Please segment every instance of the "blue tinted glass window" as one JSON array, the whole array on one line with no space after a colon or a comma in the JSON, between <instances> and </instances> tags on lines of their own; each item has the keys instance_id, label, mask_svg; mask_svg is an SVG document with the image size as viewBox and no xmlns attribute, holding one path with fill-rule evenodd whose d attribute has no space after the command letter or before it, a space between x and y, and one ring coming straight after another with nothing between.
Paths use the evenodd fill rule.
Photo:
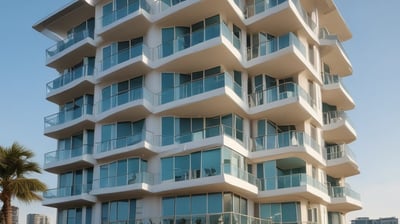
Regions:
<instances>
[{"instance_id":1,"label":"blue tinted glass window","mask_svg":"<svg viewBox=\"0 0 400 224\"><path fill-rule=\"evenodd\" d=\"M167 158L162 158L161 160L162 176L162 180L168 180L173 179L173 168L174 170L173 158L171 157Z\"/></svg>"}]
</instances>

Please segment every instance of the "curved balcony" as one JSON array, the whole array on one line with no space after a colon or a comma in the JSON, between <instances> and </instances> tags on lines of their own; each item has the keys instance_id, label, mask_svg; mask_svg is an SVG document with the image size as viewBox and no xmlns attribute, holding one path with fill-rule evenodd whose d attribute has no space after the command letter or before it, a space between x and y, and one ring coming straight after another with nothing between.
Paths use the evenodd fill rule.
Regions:
<instances>
[{"instance_id":1,"label":"curved balcony","mask_svg":"<svg viewBox=\"0 0 400 224\"><path fill-rule=\"evenodd\" d=\"M320 51L321 59L325 62L323 63L329 64L332 69L331 72L338 75L342 76L351 75L352 73L352 66L350 61L340 41L336 35L329 34L326 29L321 29L320 34Z\"/></svg>"},{"instance_id":2,"label":"curved balcony","mask_svg":"<svg viewBox=\"0 0 400 224\"><path fill-rule=\"evenodd\" d=\"M249 95L249 114L254 119L259 119L267 117L272 120L278 123L295 123L299 121L303 121L311 118L318 123L322 123L316 111L315 101L308 93L295 83L289 82L275 87L269 88L263 91L260 91ZM286 116L282 116L283 110Z\"/></svg>"},{"instance_id":3,"label":"curved balcony","mask_svg":"<svg viewBox=\"0 0 400 224\"><path fill-rule=\"evenodd\" d=\"M96 75L96 79L100 81L122 81L126 78L126 74L136 74L140 75L145 74L150 70L149 65L150 51L146 44L141 43L132 46L128 49L122 50L114 54L109 57L103 58L103 60L99 62L100 66L98 69L99 72Z\"/></svg>"},{"instance_id":4,"label":"curved balcony","mask_svg":"<svg viewBox=\"0 0 400 224\"><path fill-rule=\"evenodd\" d=\"M354 108L355 104L352 98L346 89L343 84L340 76L336 75L331 75L327 73L324 73L324 84L322 87L322 101L328 104L333 105L334 105L341 110L350 110Z\"/></svg>"},{"instance_id":5,"label":"curved balcony","mask_svg":"<svg viewBox=\"0 0 400 224\"><path fill-rule=\"evenodd\" d=\"M44 206L57 207L63 206L67 207L80 206L83 204L92 204L96 203L96 197L89 194L92 189L92 184L87 184L85 185L79 185L57 188L48 190L43 193L44 201L42 202Z\"/></svg>"},{"instance_id":6,"label":"curved balcony","mask_svg":"<svg viewBox=\"0 0 400 224\"><path fill-rule=\"evenodd\" d=\"M126 197L128 196L132 197L132 194L141 195L145 194L150 192L150 186L154 184L155 179L154 174L147 172L137 172L133 173L129 173L125 175L108 177L95 180L93 184L94 188L90 194L100 197Z\"/></svg>"},{"instance_id":7,"label":"curved balcony","mask_svg":"<svg viewBox=\"0 0 400 224\"><path fill-rule=\"evenodd\" d=\"M100 142L96 144L96 153L92 156L97 160L103 162L115 160L119 158L125 158L135 156L140 156L146 158L152 156L156 153L152 150L152 146L154 141L154 136L151 132L144 131L141 133L137 133L133 135L120 138L113 139L106 141Z\"/></svg>"},{"instance_id":8,"label":"curved balcony","mask_svg":"<svg viewBox=\"0 0 400 224\"><path fill-rule=\"evenodd\" d=\"M50 137L59 139L65 136L69 136L80 131L84 129L94 129L93 105L89 104L84 105L70 110L64 111L47 116L44 119L44 134Z\"/></svg>"},{"instance_id":9,"label":"curved balcony","mask_svg":"<svg viewBox=\"0 0 400 224\"><path fill-rule=\"evenodd\" d=\"M258 196L261 200L267 200L269 203L285 201L286 200L293 200L294 197L302 198L306 198L311 201L322 201L329 202L328 190L326 185L311 177L304 173L296 174L289 175L279 176L272 178L265 178L261 180L260 192Z\"/></svg>"},{"instance_id":10,"label":"curved balcony","mask_svg":"<svg viewBox=\"0 0 400 224\"><path fill-rule=\"evenodd\" d=\"M65 102L70 99L78 97L83 95L86 93L94 93L94 77L93 79L94 68L91 66L85 65L77 68L67 73L63 74L59 77L47 83L46 87L47 91L47 100L57 104L61 104Z\"/></svg>"},{"instance_id":11,"label":"curved balcony","mask_svg":"<svg viewBox=\"0 0 400 224\"><path fill-rule=\"evenodd\" d=\"M252 0L247 2L248 3L245 7L244 13L246 26L250 29L256 31L264 30L268 26L268 31L276 35L281 35L287 33L288 31L305 30L309 38L317 42L316 34L317 26L315 23L303 8L299 0L265 0L261 1L257 0ZM289 23L283 23L280 21L292 21Z\"/></svg>"},{"instance_id":12,"label":"curved balcony","mask_svg":"<svg viewBox=\"0 0 400 224\"><path fill-rule=\"evenodd\" d=\"M247 50L247 58L246 67L250 75L262 74L266 73L276 78L286 78L290 75L306 70L309 77L319 83L321 83L321 79L313 65L309 62L307 54L306 46L299 40L297 36L292 33L286 34L250 47Z\"/></svg>"},{"instance_id":13,"label":"curved balcony","mask_svg":"<svg viewBox=\"0 0 400 224\"><path fill-rule=\"evenodd\" d=\"M88 29L81 32L75 33L70 34L67 38L59 42L46 50L46 65L50 67L57 68L61 68L70 67L78 63L85 57L90 56L96 56L96 45L93 38L94 34L94 30L88 30Z\"/></svg>"},{"instance_id":14,"label":"curved balcony","mask_svg":"<svg viewBox=\"0 0 400 224\"><path fill-rule=\"evenodd\" d=\"M269 135L252 138L252 152L249 157L253 163L257 163L262 162L268 160L276 160L285 158L294 157L300 158L305 161L311 161L318 164L324 165L323 157L322 156L321 147L316 140L304 132L300 131L287 131L289 132L284 132L273 135Z\"/></svg>"},{"instance_id":15,"label":"curved balcony","mask_svg":"<svg viewBox=\"0 0 400 224\"><path fill-rule=\"evenodd\" d=\"M155 113L166 114L173 114L176 116L198 116L198 114L202 114L204 116L215 116L215 114L222 114L243 111L246 106L242 98L243 91L241 87L233 81L232 77L228 72L215 75L206 77L206 78L188 82L174 88L170 88L155 95L155 103L158 105L155 109ZM208 105L214 105L211 107Z\"/></svg>"},{"instance_id":16,"label":"curved balcony","mask_svg":"<svg viewBox=\"0 0 400 224\"><path fill-rule=\"evenodd\" d=\"M351 38L352 34L350 30L333 0L328 0L330 1L327 1L322 4L318 4L318 7L325 5L325 7L319 9L319 26L321 27L325 27L333 33L337 34L340 40L341 41L345 41ZM303 0L303 2L309 2Z\"/></svg>"},{"instance_id":17,"label":"curved balcony","mask_svg":"<svg viewBox=\"0 0 400 224\"><path fill-rule=\"evenodd\" d=\"M355 130L351 124L345 112L343 111L331 111L329 112L325 112L323 115L324 121L323 132L324 138L326 142L341 143L349 143L355 140L357 136Z\"/></svg>"},{"instance_id":18,"label":"curved balcony","mask_svg":"<svg viewBox=\"0 0 400 224\"><path fill-rule=\"evenodd\" d=\"M131 90L109 97L111 98L102 99L98 104L97 122L109 122L119 120L136 120L145 117L150 114L151 108L153 107L153 103L154 97L152 93L144 87L140 88L132 89Z\"/></svg>"},{"instance_id":19,"label":"curved balcony","mask_svg":"<svg viewBox=\"0 0 400 224\"><path fill-rule=\"evenodd\" d=\"M236 192L248 197L254 197L257 195L260 184L259 179L246 171L230 164L223 164L219 167L209 168L205 168L202 170L175 170L174 173L173 179L160 181L162 182L153 186L153 193L164 193L195 192L199 190L204 190L204 187L212 188L215 191L229 191Z\"/></svg>"},{"instance_id":20,"label":"curved balcony","mask_svg":"<svg viewBox=\"0 0 400 224\"><path fill-rule=\"evenodd\" d=\"M169 149L174 150L175 153L179 153L179 151L186 151L203 149L207 149L217 147L226 146L244 155L248 155L249 142L249 138L241 131L229 126L225 125L215 125L217 126L212 126L193 132L180 135L172 136L157 136L155 144L163 147L163 150L168 151Z\"/></svg>"},{"instance_id":21,"label":"curved balcony","mask_svg":"<svg viewBox=\"0 0 400 224\"><path fill-rule=\"evenodd\" d=\"M215 24L198 31L182 36L170 41L166 41L153 49L153 53L154 67L159 70L168 71L179 71L183 73L188 73L193 71L197 71L216 66L217 65L222 64L234 69L240 70L242 57L240 51L241 41L236 37L232 33L224 23L219 24ZM216 63L215 58L219 58L218 63Z\"/></svg>"},{"instance_id":22,"label":"curved balcony","mask_svg":"<svg viewBox=\"0 0 400 224\"><path fill-rule=\"evenodd\" d=\"M329 194L331 197L331 202L328 206L328 210L332 211L336 211L346 213L351 211L360 210L362 207L360 196L360 194L351 189L349 186L335 186L330 188Z\"/></svg>"},{"instance_id":23,"label":"curved balcony","mask_svg":"<svg viewBox=\"0 0 400 224\"><path fill-rule=\"evenodd\" d=\"M335 145L326 147L327 152L326 156L327 164L326 169L326 173L331 176L337 178L346 177L356 175L360 173L359 168L354 155L350 148L345 144L340 145Z\"/></svg>"},{"instance_id":24,"label":"curved balcony","mask_svg":"<svg viewBox=\"0 0 400 224\"><path fill-rule=\"evenodd\" d=\"M230 21L232 21L238 24L243 24L242 19L243 18L242 13L232 1L199 0L166 0L154 2L153 11L153 21L162 27L166 27L181 23L185 20L185 24L193 24L199 21L204 19L204 15L214 15L224 11L224 18Z\"/></svg>"},{"instance_id":25,"label":"curved balcony","mask_svg":"<svg viewBox=\"0 0 400 224\"><path fill-rule=\"evenodd\" d=\"M94 166L95 162L92 156L93 150L93 145L83 145L82 147L66 150L58 150L46 153L44 156L44 170L54 173L59 173L66 172L73 169L90 167Z\"/></svg>"},{"instance_id":26,"label":"curved balcony","mask_svg":"<svg viewBox=\"0 0 400 224\"><path fill-rule=\"evenodd\" d=\"M135 0L133 1L129 1L128 5L122 8L112 11L110 14L104 15L97 21L98 27L97 34L105 40L120 40L129 39L130 37L141 36L146 33L149 28L151 24L150 19L151 5L145 0ZM132 27L136 27L133 30Z\"/></svg>"}]
</instances>

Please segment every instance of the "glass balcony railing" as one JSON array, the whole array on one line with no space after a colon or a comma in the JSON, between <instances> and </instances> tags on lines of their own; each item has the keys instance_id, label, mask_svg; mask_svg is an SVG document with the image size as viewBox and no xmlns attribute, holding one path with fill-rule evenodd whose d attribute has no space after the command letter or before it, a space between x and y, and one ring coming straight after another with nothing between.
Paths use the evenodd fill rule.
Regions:
<instances>
[{"instance_id":1,"label":"glass balcony railing","mask_svg":"<svg viewBox=\"0 0 400 224\"><path fill-rule=\"evenodd\" d=\"M295 174L289 175L279 176L271 178L265 178L261 179L261 186L260 191L272 190L297 187L309 185L314 187L325 193L328 193L327 187L326 185L311 177L304 173L298 173L300 174Z\"/></svg>"},{"instance_id":2,"label":"glass balcony railing","mask_svg":"<svg viewBox=\"0 0 400 224\"><path fill-rule=\"evenodd\" d=\"M56 162L64 161L72 158L84 155L91 154L92 154L93 150L93 145L87 145L85 144L80 147L72 149L64 150L60 150L49 152L45 154L45 164Z\"/></svg>"},{"instance_id":3,"label":"glass balcony railing","mask_svg":"<svg viewBox=\"0 0 400 224\"><path fill-rule=\"evenodd\" d=\"M146 100L152 104L153 104L153 93L152 93L144 87L140 88L137 88L126 91L101 100L98 104L98 110L100 113L105 112L112 109L125 104L139 100L145 99Z\"/></svg>"},{"instance_id":4,"label":"glass balcony railing","mask_svg":"<svg viewBox=\"0 0 400 224\"><path fill-rule=\"evenodd\" d=\"M168 41L163 41L163 43L155 48L154 56L153 60L164 58L186 49L206 41L219 37L223 36L229 40L237 49L240 49L241 42L239 38L234 35L229 29L226 24L222 23L215 23L217 24L210 25L205 28L185 35L179 36L176 39Z\"/></svg>"},{"instance_id":5,"label":"glass balcony railing","mask_svg":"<svg viewBox=\"0 0 400 224\"><path fill-rule=\"evenodd\" d=\"M85 65L76 68L72 70L67 73L63 74L59 77L47 83L46 88L47 86L47 93L50 93L70 83L83 77L92 76L93 76L94 72L94 67L92 66Z\"/></svg>"},{"instance_id":6,"label":"glass balcony railing","mask_svg":"<svg viewBox=\"0 0 400 224\"><path fill-rule=\"evenodd\" d=\"M328 111L330 112L325 112L323 113L323 117L324 125L328 125L336 123L340 121L346 121L350 122L347 115L344 111Z\"/></svg>"},{"instance_id":7,"label":"glass balcony railing","mask_svg":"<svg viewBox=\"0 0 400 224\"><path fill-rule=\"evenodd\" d=\"M141 10L148 12L146 13L150 13L151 9L151 7L149 3L148 4L146 0L130 0L128 5L124 7L115 10L108 14L104 15L101 17L101 21L102 27L104 27L113 23L125 17Z\"/></svg>"},{"instance_id":8,"label":"glass balcony railing","mask_svg":"<svg viewBox=\"0 0 400 224\"><path fill-rule=\"evenodd\" d=\"M51 47L46 50L46 54L47 60L51 57L52 57L79 42L87 38L92 38L93 40L94 34L94 29L88 29L81 32L80 32L69 34L67 38L63 40L58 42L58 43Z\"/></svg>"},{"instance_id":9,"label":"glass balcony railing","mask_svg":"<svg viewBox=\"0 0 400 224\"><path fill-rule=\"evenodd\" d=\"M213 137L220 136L224 135L237 140L241 143L243 143L244 137L243 132L241 131L226 125L216 125L218 126L205 127L207 128L203 129L193 132L175 136L160 136L161 140L159 140L162 146L176 144L180 144L197 141Z\"/></svg>"},{"instance_id":10,"label":"glass balcony railing","mask_svg":"<svg viewBox=\"0 0 400 224\"><path fill-rule=\"evenodd\" d=\"M301 43L297 36L292 33L288 33L288 34L283 35L252 46L247 49L247 60L251 60L256 58L259 57L268 55L288 47L293 46L297 48L305 58L307 58L306 53L306 48L303 43Z\"/></svg>"},{"instance_id":11,"label":"glass balcony railing","mask_svg":"<svg viewBox=\"0 0 400 224\"><path fill-rule=\"evenodd\" d=\"M222 73L216 75L205 77L207 78L196 80L182 84L174 88L167 89L156 95L157 101L159 105L165 104L171 102L182 99L197 95L202 93L207 92L221 88L227 87L231 89L242 99L242 87L237 84L228 73Z\"/></svg>"},{"instance_id":12,"label":"glass balcony railing","mask_svg":"<svg viewBox=\"0 0 400 224\"><path fill-rule=\"evenodd\" d=\"M301 5L300 1L298 0L252 0L248 2L249 3L245 6L245 10L244 15L246 19L254 16L264 12L281 4L289 1L293 2L297 10L305 23L315 32L316 26L316 24L307 13Z\"/></svg>"},{"instance_id":13,"label":"glass balcony railing","mask_svg":"<svg viewBox=\"0 0 400 224\"><path fill-rule=\"evenodd\" d=\"M174 7L172 6L179 5L177 4L187 1L185 0L156 0L155 2L154 0L154 4L152 8L152 14L156 14L164 11L168 9Z\"/></svg>"},{"instance_id":14,"label":"glass balcony railing","mask_svg":"<svg viewBox=\"0 0 400 224\"><path fill-rule=\"evenodd\" d=\"M319 39L322 40L327 40L335 42L341 50L346 57L348 58L345 49L342 44L337 35L331 34L329 32L326 28L322 27L324 28L320 28L319 35Z\"/></svg>"},{"instance_id":15,"label":"glass balcony railing","mask_svg":"<svg viewBox=\"0 0 400 224\"><path fill-rule=\"evenodd\" d=\"M90 192L92 189L92 184L87 184L83 185L77 185L65 187L57 188L48 190L43 193L43 197L47 199L58 198L67 197L85 194Z\"/></svg>"},{"instance_id":16,"label":"glass balcony railing","mask_svg":"<svg viewBox=\"0 0 400 224\"><path fill-rule=\"evenodd\" d=\"M134 45L127 49L121 50L110 56L106 57L100 62L101 66L101 71L104 71L114 66L139 56L147 56L147 58L150 54L150 50L145 44L141 43L139 44Z\"/></svg>"},{"instance_id":17,"label":"glass balcony railing","mask_svg":"<svg viewBox=\"0 0 400 224\"><path fill-rule=\"evenodd\" d=\"M107 177L98 179L100 180L94 180L94 186L98 186L100 188L107 188L114 187L123 186L140 183L144 183L146 184L153 185L154 183L154 175L148 172L132 172L125 175Z\"/></svg>"},{"instance_id":18,"label":"glass balcony railing","mask_svg":"<svg viewBox=\"0 0 400 224\"><path fill-rule=\"evenodd\" d=\"M91 104L85 104L80 107L76 107L76 108L64 111L47 116L44 118L45 128L47 128L66 123L82 117L85 115L92 115L93 113L93 105Z\"/></svg>"},{"instance_id":19,"label":"glass balcony railing","mask_svg":"<svg viewBox=\"0 0 400 224\"><path fill-rule=\"evenodd\" d=\"M316 151L320 153L321 151L321 147L317 141L307 134L303 132L299 131L287 131L289 132L284 132L273 135L269 135L257 137L252 139L253 145L252 151L256 151L271 150L287 147L299 146L303 146L308 145Z\"/></svg>"},{"instance_id":20,"label":"glass balcony railing","mask_svg":"<svg viewBox=\"0 0 400 224\"><path fill-rule=\"evenodd\" d=\"M314 107L315 101L307 92L295 83L288 82L275 87L272 87L262 91L258 91L249 95L249 107L254 107L290 98L295 97L300 97L308 102L310 106Z\"/></svg>"},{"instance_id":21,"label":"glass balcony railing","mask_svg":"<svg viewBox=\"0 0 400 224\"><path fill-rule=\"evenodd\" d=\"M340 186L332 186L334 187L330 187L329 194L332 198L338 198L349 197L354 199L359 200L361 199L360 194L357 192L356 192L349 187L347 186L344 187Z\"/></svg>"},{"instance_id":22,"label":"glass balcony railing","mask_svg":"<svg viewBox=\"0 0 400 224\"><path fill-rule=\"evenodd\" d=\"M249 183L258 187L260 186L260 182L258 178L245 170L236 166L234 166L230 164L223 164L222 163L221 168L204 168L203 171L199 169L181 169L177 168L173 170L174 176L174 181L181 181L201 178L213 176L217 176L223 174L227 174L233 176Z\"/></svg>"},{"instance_id":23,"label":"glass balcony railing","mask_svg":"<svg viewBox=\"0 0 400 224\"><path fill-rule=\"evenodd\" d=\"M250 18L267 10L277 6L283 3L289 1L287 0L250 0L252 1L248 1L246 6L245 7L245 18Z\"/></svg>"},{"instance_id":24,"label":"glass balcony railing","mask_svg":"<svg viewBox=\"0 0 400 224\"><path fill-rule=\"evenodd\" d=\"M277 223L286 224L307 224L306 222L302 223L301 221L283 222L274 221L271 219L264 219L256 217L238 213L230 212L224 212L222 213L193 214L181 215L171 216L153 217L149 217L133 220L118 220L108 223L112 224L129 223L145 224L158 223L164 223L187 224L240 224L244 224L248 223L255 224L279 224Z\"/></svg>"},{"instance_id":25,"label":"glass balcony railing","mask_svg":"<svg viewBox=\"0 0 400 224\"><path fill-rule=\"evenodd\" d=\"M326 159L329 160L339 159L341 158L348 157L354 160L356 159L355 155L351 149L347 144L343 144L341 145L334 145L326 147L327 154L326 155Z\"/></svg>"},{"instance_id":26,"label":"glass balcony railing","mask_svg":"<svg viewBox=\"0 0 400 224\"><path fill-rule=\"evenodd\" d=\"M143 141L146 139L146 135L149 135L144 131L132 135L108 140L97 143L97 153L101 153L114 150L121 148L126 147L133 145L134 145Z\"/></svg>"}]
</instances>

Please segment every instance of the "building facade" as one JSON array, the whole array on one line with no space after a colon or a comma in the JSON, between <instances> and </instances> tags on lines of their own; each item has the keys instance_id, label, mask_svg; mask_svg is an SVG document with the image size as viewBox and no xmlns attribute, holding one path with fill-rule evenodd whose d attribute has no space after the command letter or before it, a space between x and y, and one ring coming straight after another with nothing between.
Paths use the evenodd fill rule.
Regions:
<instances>
[{"instance_id":1,"label":"building facade","mask_svg":"<svg viewBox=\"0 0 400 224\"><path fill-rule=\"evenodd\" d=\"M76 0L33 25L35 29L57 42L46 50L46 64L60 74L47 84L47 100L59 106L59 111L44 118L44 134L56 140L57 146L45 154L44 169L58 175L58 184L44 194L43 205L58 208L57 223L167 223L171 224L240 223L302 223L345 224L345 214L361 208L360 196L346 182L346 178L359 174L359 168L348 145L356 139L356 133L345 113L356 105L340 80L352 74L352 66L340 42L351 39L351 33L333 0L80 0Z\"/></svg>"},{"instance_id":2,"label":"building facade","mask_svg":"<svg viewBox=\"0 0 400 224\"><path fill-rule=\"evenodd\" d=\"M28 214L27 216L27 220L26 224L50 224L50 220L49 219L46 215L38 214Z\"/></svg>"},{"instance_id":3,"label":"building facade","mask_svg":"<svg viewBox=\"0 0 400 224\"><path fill-rule=\"evenodd\" d=\"M377 219L371 219L368 217L358 217L357 219L353 220L351 220L351 224L398 224L398 218L394 217L381 218Z\"/></svg>"},{"instance_id":4,"label":"building facade","mask_svg":"<svg viewBox=\"0 0 400 224\"><path fill-rule=\"evenodd\" d=\"M12 206L12 224L19 224L19 208L16 206ZM2 216L2 212L0 210L0 217L3 217ZM1 218L0 219L0 224L2 224L2 222Z\"/></svg>"}]
</instances>

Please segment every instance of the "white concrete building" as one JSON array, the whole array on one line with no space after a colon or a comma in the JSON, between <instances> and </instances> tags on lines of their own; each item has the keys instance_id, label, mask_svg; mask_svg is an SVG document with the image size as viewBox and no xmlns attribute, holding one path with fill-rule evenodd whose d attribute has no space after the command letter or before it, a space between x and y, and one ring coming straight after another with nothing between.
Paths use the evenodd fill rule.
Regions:
<instances>
[{"instance_id":1,"label":"white concrete building","mask_svg":"<svg viewBox=\"0 0 400 224\"><path fill-rule=\"evenodd\" d=\"M58 72L59 76L47 84L47 100L60 106L59 112L45 117L44 134L57 140L57 146L45 155L44 169L58 175L58 185L45 193L43 205L58 208L58 223L151 223L155 224L256 223L302 223L345 224L345 213L362 208L359 196L346 182L347 178L360 172L348 145L356 139L356 133L345 113L356 105L340 80L352 74L352 66L340 42L351 39L351 33L332 0L77 0L33 25L36 30L55 40L56 44L46 50L46 65Z\"/></svg>"}]
</instances>

